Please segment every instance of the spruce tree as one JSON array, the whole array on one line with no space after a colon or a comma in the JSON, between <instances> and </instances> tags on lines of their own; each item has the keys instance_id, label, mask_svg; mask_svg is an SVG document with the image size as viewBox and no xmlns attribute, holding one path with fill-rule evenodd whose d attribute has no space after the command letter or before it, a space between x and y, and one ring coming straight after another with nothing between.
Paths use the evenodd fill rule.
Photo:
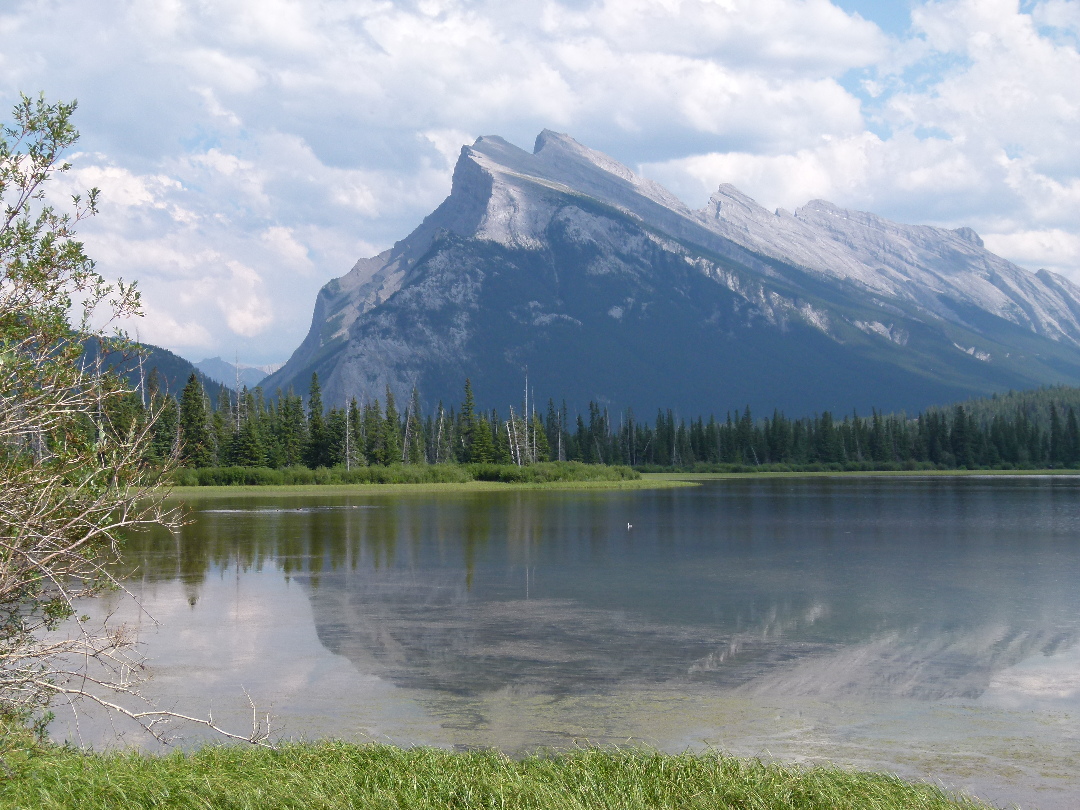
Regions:
<instances>
[{"instance_id":1,"label":"spruce tree","mask_svg":"<svg viewBox=\"0 0 1080 810\"><path fill-rule=\"evenodd\" d=\"M346 440L346 409L331 408L325 420L326 440L326 449L324 461L324 466L331 467L345 464Z\"/></svg>"},{"instance_id":2,"label":"spruce tree","mask_svg":"<svg viewBox=\"0 0 1080 810\"><path fill-rule=\"evenodd\" d=\"M533 416L532 431L533 441L535 445L535 461L544 462L549 460L551 453L546 431L538 413L534 411Z\"/></svg>"},{"instance_id":3,"label":"spruce tree","mask_svg":"<svg viewBox=\"0 0 1080 810\"><path fill-rule=\"evenodd\" d=\"M186 466L197 467L213 467L216 461L205 392L197 376L192 372L182 393L180 409L181 459Z\"/></svg>"},{"instance_id":4,"label":"spruce tree","mask_svg":"<svg viewBox=\"0 0 1080 810\"><path fill-rule=\"evenodd\" d=\"M383 420L379 399L375 399L374 401L365 405L363 409L363 435L365 456L368 464L377 464L382 463L382 449L384 437Z\"/></svg>"},{"instance_id":5,"label":"spruce tree","mask_svg":"<svg viewBox=\"0 0 1080 810\"><path fill-rule=\"evenodd\" d=\"M172 457L177 448L177 439L179 424L179 407L174 397L151 394L151 400L159 410L158 420L154 423L153 434L148 455L151 460L160 462Z\"/></svg>"},{"instance_id":6,"label":"spruce tree","mask_svg":"<svg viewBox=\"0 0 1080 810\"><path fill-rule=\"evenodd\" d=\"M507 424L500 419L497 412L493 410L491 420L494 437L494 442L493 459L496 463L503 464L509 464L513 462L510 444L510 439Z\"/></svg>"},{"instance_id":7,"label":"spruce tree","mask_svg":"<svg viewBox=\"0 0 1080 810\"><path fill-rule=\"evenodd\" d=\"M1053 402L1051 401L1049 411L1050 422L1049 441L1049 460L1054 465L1059 465L1064 461L1066 454L1065 437L1058 411Z\"/></svg>"},{"instance_id":8,"label":"spruce tree","mask_svg":"<svg viewBox=\"0 0 1080 810\"><path fill-rule=\"evenodd\" d=\"M471 448L471 461L475 463L489 463L495 461L495 446L492 434L492 426L485 416L482 416L474 422L473 442Z\"/></svg>"},{"instance_id":9,"label":"spruce tree","mask_svg":"<svg viewBox=\"0 0 1080 810\"><path fill-rule=\"evenodd\" d=\"M234 435L230 449L231 464L244 467L261 467L267 465L267 454L255 420L247 419L242 423L240 430Z\"/></svg>"},{"instance_id":10,"label":"spruce tree","mask_svg":"<svg viewBox=\"0 0 1080 810\"><path fill-rule=\"evenodd\" d=\"M279 397L279 437L283 466L294 466L304 463L304 455L308 442L308 428L301 397L290 388L284 398Z\"/></svg>"},{"instance_id":11,"label":"spruce tree","mask_svg":"<svg viewBox=\"0 0 1080 810\"><path fill-rule=\"evenodd\" d=\"M1065 432L1065 454L1064 463L1070 467L1076 467L1080 461L1080 428L1078 428L1077 418L1074 408L1070 404L1067 413Z\"/></svg>"},{"instance_id":12,"label":"spruce tree","mask_svg":"<svg viewBox=\"0 0 1080 810\"><path fill-rule=\"evenodd\" d=\"M329 443L319 382L317 373L313 372L309 392L308 419L308 431L307 442L304 454L304 461L311 469L328 466Z\"/></svg>"},{"instance_id":13,"label":"spruce tree","mask_svg":"<svg viewBox=\"0 0 1080 810\"><path fill-rule=\"evenodd\" d=\"M419 464L426 463L426 439L424 426L421 416L419 396L418 391L414 386L410 403L407 412L405 434L407 438L405 453L407 462L411 464Z\"/></svg>"},{"instance_id":14,"label":"spruce tree","mask_svg":"<svg viewBox=\"0 0 1080 810\"><path fill-rule=\"evenodd\" d=\"M363 419L355 397L350 400L348 414L349 444L349 457L347 461L349 466L365 466L367 462L363 434Z\"/></svg>"},{"instance_id":15,"label":"spruce tree","mask_svg":"<svg viewBox=\"0 0 1080 810\"><path fill-rule=\"evenodd\" d=\"M460 425L458 432L459 444L456 450L460 461L465 462L473 460L471 448L474 440L474 433L476 421L474 396L472 391L470 378L466 378L464 390L464 400L458 421Z\"/></svg>"},{"instance_id":16,"label":"spruce tree","mask_svg":"<svg viewBox=\"0 0 1080 810\"><path fill-rule=\"evenodd\" d=\"M237 430L230 391L224 385L220 385L217 392L216 407L213 412L211 421L215 447L217 451L217 463L223 466L237 463L228 455Z\"/></svg>"},{"instance_id":17,"label":"spruce tree","mask_svg":"<svg viewBox=\"0 0 1080 810\"><path fill-rule=\"evenodd\" d=\"M402 463L402 438L400 418L391 389L387 384L386 391L387 400L383 425L383 434L381 451L382 457L379 463L388 464Z\"/></svg>"}]
</instances>

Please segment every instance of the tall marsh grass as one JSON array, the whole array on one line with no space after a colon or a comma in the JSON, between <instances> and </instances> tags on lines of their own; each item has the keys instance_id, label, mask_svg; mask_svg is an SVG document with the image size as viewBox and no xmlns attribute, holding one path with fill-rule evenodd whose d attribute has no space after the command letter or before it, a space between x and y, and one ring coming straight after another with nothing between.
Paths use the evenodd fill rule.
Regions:
<instances>
[{"instance_id":1,"label":"tall marsh grass","mask_svg":"<svg viewBox=\"0 0 1080 810\"><path fill-rule=\"evenodd\" d=\"M158 757L129 752L90 754L54 746L30 745L1 751L9 777L0 777L0 807L89 810L157 808L228 808L232 810L383 808L398 810L471 810L475 808L513 808L517 810L643 810L647 808L779 810L839 810L846 808L925 810L990 807L965 797L951 797L932 785L909 783L888 774L861 773L832 767L803 768L711 754L670 756L650 751L590 749L557 755L513 759L492 751L459 753L429 748L403 749L387 745L323 742L286 745L277 750L232 746L207 746L194 752Z\"/></svg>"}]
</instances>

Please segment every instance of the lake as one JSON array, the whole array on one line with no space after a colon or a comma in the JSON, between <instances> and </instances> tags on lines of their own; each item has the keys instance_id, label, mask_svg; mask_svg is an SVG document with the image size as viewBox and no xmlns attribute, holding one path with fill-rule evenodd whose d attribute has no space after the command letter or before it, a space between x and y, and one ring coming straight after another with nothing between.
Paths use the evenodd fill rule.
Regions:
<instances>
[{"instance_id":1,"label":"lake","mask_svg":"<svg viewBox=\"0 0 1080 810\"><path fill-rule=\"evenodd\" d=\"M95 609L114 609L137 631L156 674L148 691L176 710L206 714L243 731L251 713L245 693L271 712L284 737L337 737L464 748L494 746L515 753L585 744L650 745L671 752L708 749L810 763L827 760L932 780L1002 803L1044 808L1075 807L1080 798L1080 478L826 478L713 481L691 488L628 491L374 492L187 496L191 522L177 534L140 535L130 545L123 566L150 619L110 596ZM78 729L61 713L53 735L102 746L115 730L85 717Z\"/></svg>"}]
</instances>

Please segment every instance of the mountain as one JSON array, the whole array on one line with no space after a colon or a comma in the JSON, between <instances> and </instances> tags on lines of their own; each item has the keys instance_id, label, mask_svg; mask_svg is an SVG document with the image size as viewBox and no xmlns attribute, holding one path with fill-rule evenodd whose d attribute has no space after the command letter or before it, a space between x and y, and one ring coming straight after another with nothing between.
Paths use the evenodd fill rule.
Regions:
<instances>
[{"instance_id":1,"label":"mountain","mask_svg":"<svg viewBox=\"0 0 1080 810\"><path fill-rule=\"evenodd\" d=\"M255 388L268 376L268 372L260 368L239 364L230 363L219 357L205 359L194 364L201 372L211 379L232 389L240 389L245 386L250 389Z\"/></svg>"},{"instance_id":2,"label":"mountain","mask_svg":"<svg viewBox=\"0 0 1080 810\"><path fill-rule=\"evenodd\" d=\"M580 409L590 400L647 413L670 406L685 414L719 412L748 404L759 412L778 407L792 414L829 410L907 409L1045 383L1080 383L1080 287L1048 271L1029 272L987 251L974 230L905 225L817 200L793 212L769 212L728 184L720 187L703 210L692 210L659 185L565 135L543 131L530 154L497 137L483 137L461 150L449 197L409 236L325 286L317 297L309 334L284 367L263 382L264 387L306 391L312 372L318 372L327 405L382 395L388 384L400 401L416 385L425 405L460 402L464 378L470 377L481 404L500 407L521 402L526 367L537 396L563 398Z\"/></svg>"},{"instance_id":3,"label":"mountain","mask_svg":"<svg viewBox=\"0 0 1080 810\"><path fill-rule=\"evenodd\" d=\"M200 370L191 362L168 350L151 344L141 343L142 358L141 367L138 355L134 353L106 352L103 363L117 373L122 374L133 388L137 388L145 381L149 381L152 375L156 378L159 389L178 398L192 373L197 376L215 405L221 385ZM94 339L84 342L83 363L89 365L96 363L100 345Z\"/></svg>"}]
</instances>

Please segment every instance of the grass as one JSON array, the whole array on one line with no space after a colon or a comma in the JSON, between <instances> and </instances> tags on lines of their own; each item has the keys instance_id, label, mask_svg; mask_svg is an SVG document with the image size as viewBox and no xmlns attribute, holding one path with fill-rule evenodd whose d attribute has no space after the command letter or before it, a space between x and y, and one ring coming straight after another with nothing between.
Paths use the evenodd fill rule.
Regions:
<instances>
[{"instance_id":1,"label":"grass","mask_svg":"<svg viewBox=\"0 0 1080 810\"><path fill-rule=\"evenodd\" d=\"M686 482L644 476L629 467L582 464L578 462L545 462L522 467L514 465L478 464L401 465L364 467L347 470L343 467L311 469L300 467L279 470L235 467L227 468L181 469L173 473L173 494L179 497L238 494L283 495L303 493L315 495L368 494L386 494L448 492L488 492L516 489L591 490L660 488L692 485Z\"/></svg>"},{"instance_id":2,"label":"grass","mask_svg":"<svg viewBox=\"0 0 1080 810\"><path fill-rule=\"evenodd\" d=\"M364 466L347 469L343 466L312 469L301 466L280 469L241 467L219 467L175 470L171 474L171 482L178 486L251 486L397 484L457 484L475 481L528 484L600 481L611 482L640 480L641 474L629 467L584 464L579 462L543 462L524 466L496 464L448 464L419 465L405 464Z\"/></svg>"},{"instance_id":3,"label":"grass","mask_svg":"<svg viewBox=\"0 0 1080 810\"><path fill-rule=\"evenodd\" d=\"M470 810L474 808L513 808L517 810L555 810L677 808L681 810L736 808L768 810L840 810L847 808L926 810L990 807L967 797L950 796L933 785L907 782L889 774L857 772L834 767L798 767L711 754L668 755L646 750L587 749L555 755L512 759L492 750L460 753L428 748L404 749L382 744L352 744L340 742L292 743L275 750L235 746L207 746L190 753L153 756L130 752L92 754L36 742L27 735L0 744L6 778L0 775L0 808L93 810L111 808L226 808L230 810L319 809Z\"/></svg>"},{"instance_id":4,"label":"grass","mask_svg":"<svg viewBox=\"0 0 1080 810\"><path fill-rule=\"evenodd\" d=\"M175 498L218 496L253 495L262 496L297 495L324 497L361 494L368 495L503 492L520 490L575 491L594 491L660 489L695 486L694 482L675 476L671 478L644 476L633 480L544 482L530 483L509 483L478 481L455 483L313 485L267 485L247 486L241 485L173 487L170 494Z\"/></svg>"}]
</instances>

